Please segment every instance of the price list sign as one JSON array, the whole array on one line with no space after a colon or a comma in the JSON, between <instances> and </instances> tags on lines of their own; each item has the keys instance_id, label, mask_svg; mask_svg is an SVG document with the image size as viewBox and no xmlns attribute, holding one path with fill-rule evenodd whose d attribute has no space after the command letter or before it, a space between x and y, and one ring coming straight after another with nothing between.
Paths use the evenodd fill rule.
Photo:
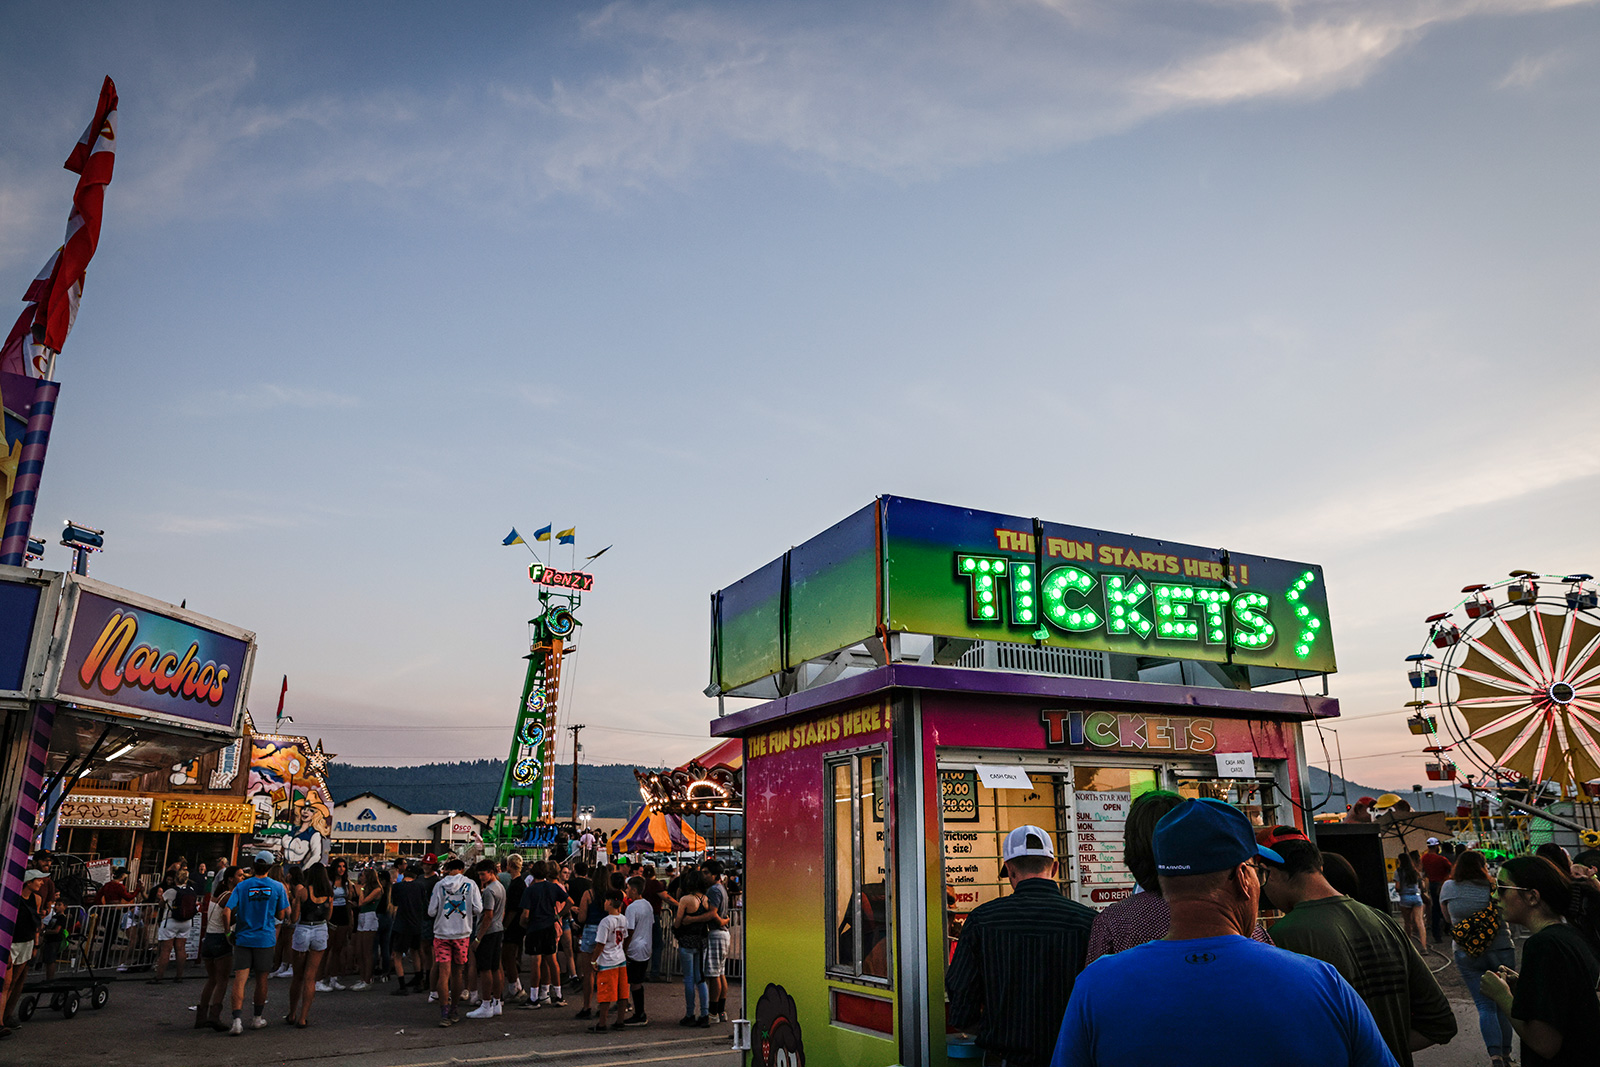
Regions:
<instances>
[{"instance_id":1,"label":"price list sign","mask_svg":"<svg viewBox=\"0 0 1600 1067\"><path fill-rule=\"evenodd\" d=\"M943 770L939 771L943 808L943 814L945 822L973 822L979 819L977 804L978 792L977 774L975 770Z\"/></svg>"},{"instance_id":2,"label":"price list sign","mask_svg":"<svg viewBox=\"0 0 1600 1067\"><path fill-rule=\"evenodd\" d=\"M1100 909L1130 895L1135 883L1124 862L1123 851L1123 834L1132 794L1124 791L1102 792L1075 792L1075 844L1080 899Z\"/></svg>"}]
</instances>

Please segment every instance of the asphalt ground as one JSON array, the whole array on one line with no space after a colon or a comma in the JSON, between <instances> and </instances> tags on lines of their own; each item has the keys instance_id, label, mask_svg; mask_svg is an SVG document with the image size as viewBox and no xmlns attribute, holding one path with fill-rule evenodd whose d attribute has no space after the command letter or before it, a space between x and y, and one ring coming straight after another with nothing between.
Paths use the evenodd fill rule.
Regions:
<instances>
[{"instance_id":1,"label":"asphalt ground","mask_svg":"<svg viewBox=\"0 0 1600 1067\"><path fill-rule=\"evenodd\" d=\"M378 984L368 991L316 994L307 1030L287 1026L280 1021L286 1008L287 980L271 980L266 1028L236 1037L193 1028L193 1005L203 984L193 978L151 986L139 975L113 982L108 1005L96 1012L85 1003L71 1021L41 1003L33 1019L0 1045L0 1063L47 1067L145 1067L162 1056L210 1067L255 1067L335 1061L355 1067L499 1067L524 1063L572 1064L576 1067L619 1067L636 1064L705 1064L711 1067L737 1067L744 1061L731 1048L731 1024L716 1024L709 1030L681 1028L682 983L648 983L646 1001L652 1022L644 1027L599 1035L583 1032L587 1023L573 1018L581 1000L571 997L567 1009L510 1009L494 1020L465 1020L449 1028L438 1027L438 1008L423 995L391 996L392 985ZM1415 1053L1415 1067L1487 1067L1488 1057L1480 1038L1475 1005L1454 967L1436 952L1428 959L1455 1012L1459 1031L1452 1042ZM738 984L730 984L729 1005L738 1004Z\"/></svg>"},{"instance_id":2,"label":"asphalt ground","mask_svg":"<svg viewBox=\"0 0 1600 1067\"><path fill-rule=\"evenodd\" d=\"M650 1025L597 1035L583 1031L589 1023L574 1019L582 999L569 997L567 1008L529 1010L510 1006L494 1020L463 1020L448 1028L439 1027L440 1010L422 994L391 996L392 984L375 984L370 990L315 994L306 1030L285 1025L288 979L270 980L266 1027L236 1036L192 1028L203 978L150 985L138 976L113 982L106 1007L93 1011L85 998L75 1018L65 1019L42 999L32 1019L0 1044L0 1063L42 1067L148 1067L153 1063L201 1064L207 1067L236 1067L333 1062L354 1067L460 1067L550 1063L594 1067L646 1064L701 1064L730 1067L743 1063L740 1054L731 1051L732 1024L714 1024L710 1029L682 1028L683 992L682 983L647 983L646 1004ZM730 984L729 1007L738 1005L739 986Z\"/></svg>"},{"instance_id":3,"label":"asphalt ground","mask_svg":"<svg viewBox=\"0 0 1600 1067\"><path fill-rule=\"evenodd\" d=\"M1451 1004L1458 1025L1457 1034L1448 1045L1430 1047L1414 1054L1415 1067L1488 1067L1490 1061L1480 1033L1476 1007L1453 962L1445 963L1450 943L1446 939L1444 950L1434 949L1424 956ZM1520 1064L1521 1058L1519 1050L1513 1053Z\"/></svg>"}]
</instances>

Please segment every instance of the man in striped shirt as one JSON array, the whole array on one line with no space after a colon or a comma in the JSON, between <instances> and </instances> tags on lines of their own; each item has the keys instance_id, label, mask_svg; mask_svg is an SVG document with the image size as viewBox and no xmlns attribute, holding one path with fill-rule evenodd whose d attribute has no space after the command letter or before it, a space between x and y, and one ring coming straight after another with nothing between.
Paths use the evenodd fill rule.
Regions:
<instances>
[{"instance_id":1,"label":"man in striped shirt","mask_svg":"<svg viewBox=\"0 0 1600 1067\"><path fill-rule=\"evenodd\" d=\"M1006 837L1002 858L1013 892L979 906L966 920L945 982L949 999L948 1022L964 1030L975 1031L977 1045L985 1051L985 1063L1010 1067L1041 1067L1049 1063L1076 976L1084 965L1094 911L1065 897L1056 881L1057 863L1050 835L1039 826L1025 825L1013 829Z\"/></svg>"}]
</instances>

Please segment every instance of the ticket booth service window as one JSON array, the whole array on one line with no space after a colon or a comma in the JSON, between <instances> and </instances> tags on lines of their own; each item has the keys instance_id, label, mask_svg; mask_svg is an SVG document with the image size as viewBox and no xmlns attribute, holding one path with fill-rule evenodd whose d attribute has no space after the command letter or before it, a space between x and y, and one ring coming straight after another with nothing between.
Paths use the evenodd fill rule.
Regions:
<instances>
[{"instance_id":1,"label":"ticket booth service window","mask_svg":"<svg viewBox=\"0 0 1600 1067\"><path fill-rule=\"evenodd\" d=\"M830 928L827 963L829 972L845 977L887 984L892 964L890 957L892 914L889 855L886 845L884 754L880 747L825 760L826 790L832 809L827 828L828 864L826 894Z\"/></svg>"}]
</instances>

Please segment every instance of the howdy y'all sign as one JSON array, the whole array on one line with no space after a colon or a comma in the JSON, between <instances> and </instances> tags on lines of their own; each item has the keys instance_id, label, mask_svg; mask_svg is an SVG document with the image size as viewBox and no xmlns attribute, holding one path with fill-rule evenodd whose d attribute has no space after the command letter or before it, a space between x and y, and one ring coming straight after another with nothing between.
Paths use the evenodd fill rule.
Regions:
<instances>
[{"instance_id":1,"label":"howdy y'all sign","mask_svg":"<svg viewBox=\"0 0 1600 1067\"><path fill-rule=\"evenodd\" d=\"M119 710L156 713L223 726L232 725L241 677L249 649L246 641L98 594L81 588L58 690L62 698Z\"/></svg>"},{"instance_id":2,"label":"howdy y'all sign","mask_svg":"<svg viewBox=\"0 0 1600 1067\"><path fill-rule=\"evenodd\" d=\"M1101 711L1093 712L1059 709L1043 709L1040 713L1048 744L1138 751L1144 750L1206 753L1215 750L1214 721L1208 718L1166 717Z\"/></svg>"}]
</instances>

